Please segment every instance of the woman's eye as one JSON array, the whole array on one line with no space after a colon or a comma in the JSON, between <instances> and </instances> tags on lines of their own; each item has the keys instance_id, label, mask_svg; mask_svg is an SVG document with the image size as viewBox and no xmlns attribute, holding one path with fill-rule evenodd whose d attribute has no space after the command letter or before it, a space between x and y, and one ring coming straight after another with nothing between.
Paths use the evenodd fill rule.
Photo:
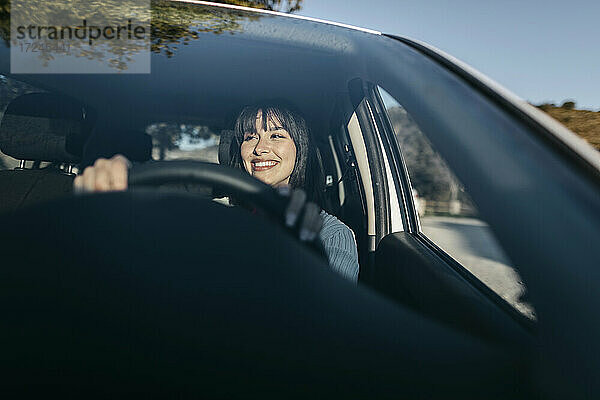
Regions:
<instances>
[{"instance_id":1,"label":"woman's eye","mask_svg":"<svg viewBox=\"0 0 600 400\"><path fill-rule=\"evenodd\" d=\"M256 135L248 135L244 137L244 141L249 141L256 138Z\"/></svg>"},{"instance_id":2,"label":"woman's eye","mask_svg":"<svg viewBox=\"0 0 600 400\"><path fill-rule=\"evenodd\" d=\"M282 134L273 134L272 133L271 138L286 138L286 136Z\"/></svg>"}]
</instances>

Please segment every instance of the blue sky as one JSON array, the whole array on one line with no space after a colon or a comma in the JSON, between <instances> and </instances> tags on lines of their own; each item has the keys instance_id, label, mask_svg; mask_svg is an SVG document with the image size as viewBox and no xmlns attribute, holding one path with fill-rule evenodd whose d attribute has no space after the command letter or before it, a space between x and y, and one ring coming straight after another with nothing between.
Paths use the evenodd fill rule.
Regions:
<instances>
[{"instance_id":1,"label":"blue sky","mask_svg":"<svg viewBox=\"0 0 600 400\"><path fill-rule=\"evenodd\" d=\"M546 1L530 0L303 0L303 7L298 14L361 26L424 41L466 62L524 99L534 103L550 102L559 104L566 100L575 100L578 108L600 110L600 0L550 0Z\"/></svg>"}]
</instances>

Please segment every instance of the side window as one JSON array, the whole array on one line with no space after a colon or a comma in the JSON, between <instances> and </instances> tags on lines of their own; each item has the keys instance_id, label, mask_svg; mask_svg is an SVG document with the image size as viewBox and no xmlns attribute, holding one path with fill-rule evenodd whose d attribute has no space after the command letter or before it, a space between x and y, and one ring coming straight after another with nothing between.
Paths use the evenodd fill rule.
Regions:
<instances>
[{"instance_id":1,"label":"side window","mask_svg":"<svg viewBox=\"0 0 600 400\"><path fill-rule=\"evenodd\" d=\"M531 319L535 319L534 309L525 300L526 290L516 268L501 248L488 225L480 218L476 206L463 186L402 105L380 87L380 92L409 174L414 202L420 222L420 232L456 261L520 312Z\"/></svg>"}]
</instances>

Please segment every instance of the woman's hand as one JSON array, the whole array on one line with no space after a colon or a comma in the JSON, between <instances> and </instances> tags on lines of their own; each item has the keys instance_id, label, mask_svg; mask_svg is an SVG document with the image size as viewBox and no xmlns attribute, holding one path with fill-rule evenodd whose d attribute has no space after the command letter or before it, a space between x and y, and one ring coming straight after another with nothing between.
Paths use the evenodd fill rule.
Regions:
<instances>
[{"instance_id":1,"label":"woman's hand","mask_svg":"<svg viewBox=\"0 0 600 400\"><path fill-rule=\"evenodd\" d=\"M300 241L313 242L318 236L323 224L322 218L320 214L321 209L314 203L307 201L307 195L302 189L292 189L288 186L281 186L277 188L280 194L290 198L285 214L285 225L292 228L297 226Z\"/></svg>"},{"instance_id":2,"label":"woman's hand","mask_svg":"<svg viewBox=\"0 0 600 400\"><path fill-rule=\"evenodd\" d=\"M109 159L101 158L96 160L93 166L86 167L82 174L76 177L73 183L74 193L96 192L117 191L122 191L127 189L128 175L128 170L131 165L130 161L125 157L119 154Z\"/></svg>"}]
</instances>

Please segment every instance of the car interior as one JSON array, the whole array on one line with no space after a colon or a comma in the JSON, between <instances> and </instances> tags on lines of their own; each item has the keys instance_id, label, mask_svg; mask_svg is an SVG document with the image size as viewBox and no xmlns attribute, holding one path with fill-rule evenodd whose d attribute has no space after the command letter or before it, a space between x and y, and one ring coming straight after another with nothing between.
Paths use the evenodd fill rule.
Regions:
<instances>
[{"instance_id":1,"label":"car interior","mask_svg":"<svg viewBox=\"0 0 600 400\"><path fill-rule=\"evenodd\" d=\"M9 227L16 223L36 229L42 222L49 237L71 237L69 246L47 237L43 252L54 258L49 265L65 259L65 251L79 254L72 248L96 239L103 230L110 229L120 240L113 252L126 254L128 246L141 251L122 236L129 231L118 222L109 228L95 218L85 217L91 212L104 216L105 222L124 217L122 199L96 197L102 203L77 205L71 186L76 171L81 171L97 158L123 154L132 160L143 164L156 156L156 138L149 134L149 127L156 122L208 127L218 141L210 156L198 159L213 162L215 153L221 163L226 164L228 141L235 111L254 98L240 98L235 105L227 99L211 102L211 109L203 112L201 106L184 101L152 103L158 97L150 94L140 97L112 96L111 91L93 92L101 79L92 76L78 79L77 89L63 90L56 95L47 84L44 92L24 94L12 100L5 110L0 127L0 150L20 163L16 169L0 171L2 186L2 212ZM332 105L311 116L318 148L321 153L329 203L326 207L354 230L360 259L359 285L368 285L391 299L445 324L496 342L525 342L519 325L506 325L495 304L482 295L460 276L451 272L443 262L406 232L393 232L388 184L400 191L401 187L385 178L387 164L383 159L377 127L385 116L379 113L379 121L369 116L377 101L372 84L356 79L342 92L332 96ZM163 185L162 192L178 196L159 206L191 211L191 207L198 207L213 214L197 222L209 226L224 224L244 226L241 220L215 219L218 213L200 199L225 194L218 191L203 192L195 188ZM173 229L188 231L172 222L159 224L162 233L153 235L167 253L176 250L179 245L163 238ZM136 87L138 77L129 79L114 77L118 82L105 87ZM404 207L393 222L405 227L409 218ZM65 228L83 223L78 229L82 237L74 241ZM134 237L143 238L139 230L152 230L147 224L136 223ZM205 97L177 91L179 96L198 102ZM286 244L285 264L292 264L289 259L300 250L290 250ZM189 152L175 150L174 159L189 159ZM62 215L60 223L52 216L41 217L40 212ZM52 86L64 89L64 85L57 84L66 77L55 77ZM107 264L108 260L98 256L93 264ZM158 99L176 95L164 91ZM157 260L165 261L164 257L151 252ZM190 192L194 197L194 203L187 203ZM167 150L164 156L167 161L173 152ZM110 218L106 212L110 209L116 212ZM181 213L172 213L172 218L182 217ZM402 260L402 269L397 268L397 260ZM195 235L205 243L209 243L200 235ZM486 301L474 302L474 296ZM33 263L27 256L22 262ZM53 243L51 252L46 246ZM39 84L34 79L29 84Z\"/></svg>"}]
</instances>

